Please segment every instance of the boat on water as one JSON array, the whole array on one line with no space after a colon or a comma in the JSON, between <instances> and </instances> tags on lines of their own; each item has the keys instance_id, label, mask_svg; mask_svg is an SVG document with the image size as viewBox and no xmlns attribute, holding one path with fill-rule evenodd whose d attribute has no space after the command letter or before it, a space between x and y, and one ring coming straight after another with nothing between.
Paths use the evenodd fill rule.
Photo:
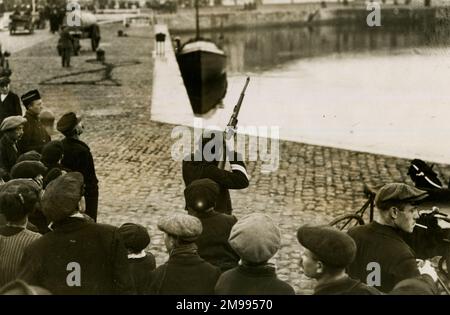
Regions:
<instances>
[{"instance_id":1,"label":"boat on water","mask_svg":"<svg viewBox=\"0 0 450 315\"><path fill-rule=\"evenodd\" d=\"M202 116L221 103L226 94L227 86L226 63L226 54L213 41L201 38L199 28L198 5L198 0L196 2L196 37L177 48L177 60L183 80L194 114Z\"/></svg>"}]
</instances>

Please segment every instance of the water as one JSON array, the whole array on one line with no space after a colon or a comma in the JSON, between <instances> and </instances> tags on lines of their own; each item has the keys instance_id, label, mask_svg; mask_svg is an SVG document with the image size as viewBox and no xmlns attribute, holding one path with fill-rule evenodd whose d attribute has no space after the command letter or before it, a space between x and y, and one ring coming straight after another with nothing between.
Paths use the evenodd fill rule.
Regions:
<instances>
[{"instance_id":1,"label":"water","mask_svg":"<svg viewBox=\"0 0 450 315\"><path fill-rule=\"evenodd\" d=\"M220 44L228 56L229 86L224 108L205 119L205 123L224 125L238 97L248 74L251 78L239 119L241 126L279 126L281 139L409 158L417 158L444 163L450 163L450 148L447 144L447 138L450 133L450 90L448 86L450 75L450 27L443 25L411 25L405 26L372 28L352 26L288 27L202 34ZM182 40L190 36L183 35Z\"/></svg>"}]
</instances>

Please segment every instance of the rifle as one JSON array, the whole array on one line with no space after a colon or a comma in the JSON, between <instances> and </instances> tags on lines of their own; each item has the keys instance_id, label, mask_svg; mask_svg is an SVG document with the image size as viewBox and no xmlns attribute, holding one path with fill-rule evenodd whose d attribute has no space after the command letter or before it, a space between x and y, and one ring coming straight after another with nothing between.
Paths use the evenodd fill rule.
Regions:
<instances>
[{"instance_id":1,"label":"rifle","mask_svg":"<svg viewBox=\"0 0 450 315\"><path fill-rule=\"evenodd\" d=\"M233 110L233 112L227 125L228 128L236 129L238 121L238 117L239 113L245 94L245 92L250 80L250 77L247 77L246 80L244 87L241 93L238 101ZM226 157L226 145L225 140L224 138L223 145L223 151L222 158L219 162L218 167L220 169L224 169Z\"/></svg>"}]
</instances>

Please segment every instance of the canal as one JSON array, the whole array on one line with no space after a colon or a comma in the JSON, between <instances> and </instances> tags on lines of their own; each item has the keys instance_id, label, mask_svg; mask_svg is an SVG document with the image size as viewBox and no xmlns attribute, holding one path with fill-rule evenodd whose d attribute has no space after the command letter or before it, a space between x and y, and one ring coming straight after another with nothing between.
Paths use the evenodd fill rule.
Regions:
<instances>
[{"instance_id":1,"label":"canal","mask_svg":"<svg viewBox=\"0 0 450 315\"><path fill-rule=\"evenodd\" d=\"M281 139L409 158L419 158L442 163L450 163L450 146L445 146L450 129L448 122L450 115L450 90L447 85L450 78L450 26L437 24L431 25L420 24L404 26L367 28L349 25L333 26L295 27L291 26L261 29L251 29L229 32L202 33L203 37L213 39L227 53L229 86L224 109L205 119L206 123L224 125L238 98L246 76L250 76L251 80L240 116L240 124L246 126L279 126ZM179 35L184 42L190 35Z\"/></svg>"}]
</instances>

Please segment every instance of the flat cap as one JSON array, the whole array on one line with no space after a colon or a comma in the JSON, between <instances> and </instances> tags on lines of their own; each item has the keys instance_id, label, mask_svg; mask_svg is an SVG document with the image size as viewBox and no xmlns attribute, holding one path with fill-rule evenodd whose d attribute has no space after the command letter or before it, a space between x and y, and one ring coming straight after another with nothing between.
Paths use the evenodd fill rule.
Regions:
<instances>
[{"instance_id":1,"label":"flat cap","mask_svg":"<svg viewBox=\"0 0 450 315\"><path fill-rule=\"evenodd\" d=\"M391 183L383 186L377 193L375 199L375 203L376 207L380 209L385 210L389 203L394 202L399 202L410 203L418 201L425 199L429 194L425 191L420 190L412 186L402 183Z\"/></svg>"},{"instance_id":2,"label":"flat cap","mask_svg":"<svg viewBox=\"0 0 450 315\"><path fill-rule=\"evenodd\" d=\"M39 161L35 161L27 160L18 163L13 166L11 170L11 178L15 179L20 178L34 178L39 175L40 175L44 176L47 171L47 169L43 163Z\"/></svg>"},{"instance_id":3,"label":"flat cap","mask_svg":"<svg viewBox=\"0 0 450 315\"><path fill-rule=\"evenodd\" d=\"M242 260L253 263L262 263L267 261L274 256L281 246L281 235L279 229L271 217L267 215L258 213L254 213L243 217L234 225L230 233L229 239L229 243Z\"/></svg>"},{"instance_id":4,"label":"flat cap","mask_svg":"<svg viewBox=\"0 0 450 315\"><path fill-rule=\"evenodd\" d=\"M147 247L150 242L150 238L149 234L147 230L144 226L138 224L130 223L125 223L119 227L119 232L121 235L124 242L126 248L131 250L136 253L141 251Z\"/></svg>"},{"instance_id":5,"label":"flat cap","mask_svg":"<svg viewBox=\"0 0 450 315\"><path fill-rule=\"evenodd\" d=\"M23 161L40 161L42 156L41 155L40 153L34 150L31 150L20 155L17 159L16 164Z\"/></svg>"},{"instance_id":6,"label":"flat cap","mask_svg":"<svg viewBox=\"0 0 450 315\"><path fill-rule=\"evenodd\" d=\"M57 130L64 134L65 133L70 131L74 129L79 122L81 121L81 117L77 117L77 115L73 112L69 112L67 113L66 113L58 120L57 125Z\"/></svg>"},{"instance_id":7,"label":"flat cap","mask_svg":"<svg viewBox=\"0 0 450 315\"><path fill-rule=\"evenodd\" d=\"M324 264L337 267L347 267L355 258L357 246L354 240L349 235L330 226L314 226L304 225L297 230L297 238L300 244L315 254Z\"/></svg>"},{"instance_id":8,"label":"flat cap","mask_svg":"<svg viewBox=\"0 0 450 315\"><path fill-rule=\"evenodd\" d=\"M185 188L184 193L185 198L186 202L186 206L190 209L201 212L215 206L217 199L219 195L220 189L219 185L214 181L210 179L204 179L194 180L192 183Z\"/></svg>"},{"instance_id":9,"label":"flat cap","mask_svg":"<svg viewBox=\"0 0 450 315\"><path fill-rule=\"evenodd\" d=\"M5 131L17 128L18 126L22 125L27 122L27 119L21 116L17 115L18 116L10 116L5 118L0 125L0 131Z\"/></svg>"},{"instance_id":10,"label":"flat cap","mask_svg":"<svg viewBox=\"0 0 450 315\"><path fill-rule=\"evenodd\" d=\"M37 89L29 91L21 96L21 99L25 107L29 107L27 106L30 105L32 101L41 99L41 96L38 90Z\"/></svg>"},{"instance_id":11,"label":"flat cap","mask_svg":"<svg viewBox=\"0 0 450 315\"><path fill-rule=\"evenodd\" d=\"M162 231L168 234L178 237L178 238L187 242L193 242L201 235L203 228L200 220L193 216L187 214L181 213L177 213L162 218L158 223L158 228Z\"/></svg>"},{"instance_id":12,"label":"flat cap","mask_svg":"<svg viewBox=\"0 0 450 315\"><path fill-rule=\"evenodd\" d=\"M78 172L69 172L58 177L50 182L47 186L43 195L41 205L42 203L42 211L49 221L56 222L61 220L69 216L77 210L78 210L78 205L83 193L84 178L82 174Z\"/></svg>"}]
</instances>

